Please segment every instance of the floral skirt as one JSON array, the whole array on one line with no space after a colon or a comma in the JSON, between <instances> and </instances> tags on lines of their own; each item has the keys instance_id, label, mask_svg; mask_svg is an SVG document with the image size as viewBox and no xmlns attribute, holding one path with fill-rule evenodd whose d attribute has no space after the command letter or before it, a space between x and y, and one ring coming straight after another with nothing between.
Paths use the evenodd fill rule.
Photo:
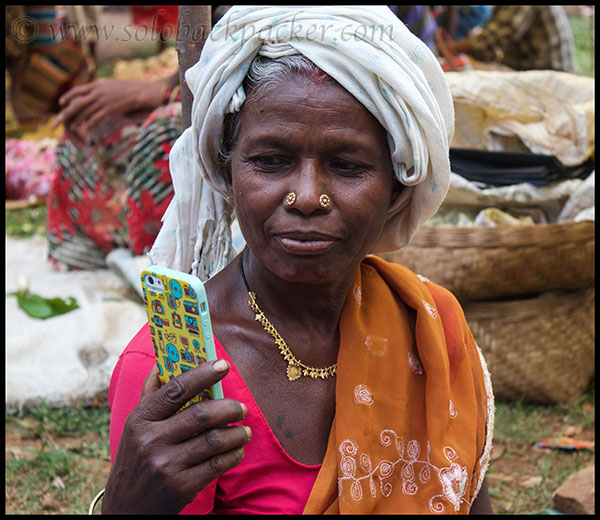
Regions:
<instances>
[{"instance_id":1,"label":"floral skirt","mask_svg":"<svg viewBox=\"0 0 600 520\"><path fill-rule=\"evenodd\" d=\"M79 148L64 136L57 148L58 167L48 199L48 230L49 260L59 270L106 268L105 256L117 247L127 248L137 255L144 254L152 245L160 229L162 216L173 196L173 191L168 158L171 147L181 132L181 103L177 102L158 108L151 113L122 116L100 124L83 148Z\"/></svg>"}]
</instances>

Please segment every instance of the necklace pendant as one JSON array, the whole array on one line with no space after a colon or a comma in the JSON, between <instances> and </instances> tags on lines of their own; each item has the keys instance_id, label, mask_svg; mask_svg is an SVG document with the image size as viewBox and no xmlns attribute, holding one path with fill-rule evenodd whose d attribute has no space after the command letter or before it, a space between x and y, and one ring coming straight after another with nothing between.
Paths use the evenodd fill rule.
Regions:
<instances>
[{"instance_id":1,"label":"necklace pendant","mask_svg":"<svg viewBox=\"0 0 600 520\"><path fill-rule=\"evenodd\" d=\"M300 378L301 374L301 370L300 366L290 362L287 369L287 376L289 380L290 381L294 381Z\"/></svg>"},{"instance_id":2,"label":"necklace pendant","mask_svg":"<svg viewBox=\"0 0 600 520\"><path fill-rule=\"evenodd\" d=\"M299 362L292 353L284 340L259 307L256 301L256 294L249 289L245 275L243 265L243 257L240 257L240 267L242 277L250 298L248 304L255 314L255 320L259 322L267 333L272 336L284 360L288 362L287 373L288 380L291 382L299 379L302 375L309 376L314 379L320 378L325 380L329 375L334 376L336 372L337 363L324 369L309 367Z\"/></svg>"}]
</instances>

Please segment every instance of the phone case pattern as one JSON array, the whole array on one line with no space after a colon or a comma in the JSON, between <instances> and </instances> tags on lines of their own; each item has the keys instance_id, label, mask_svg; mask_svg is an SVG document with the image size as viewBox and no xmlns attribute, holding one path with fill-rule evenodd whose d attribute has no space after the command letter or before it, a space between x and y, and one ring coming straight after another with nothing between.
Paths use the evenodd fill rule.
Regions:
<instances>
[{"instance_id":1,"label":"phone case pattern","mask_svg":"<svg viewBox=\"0 0 600 520\"><path fill-rule=\"evenodd\" d=\"M198 365L207 361L207 353L200 322L200 315L196 293L190 284L154 271L142 271L142 284L144 301L149 319L150 331L159 373L159 379L163 385L172 378ZM144 275L150 273L161 280L164 288L163 295L152 291L144 284ZM201 399L211 399L215 397L211 389L207 389L185 405L182 409Z\"/></svg>"}]
</instances>

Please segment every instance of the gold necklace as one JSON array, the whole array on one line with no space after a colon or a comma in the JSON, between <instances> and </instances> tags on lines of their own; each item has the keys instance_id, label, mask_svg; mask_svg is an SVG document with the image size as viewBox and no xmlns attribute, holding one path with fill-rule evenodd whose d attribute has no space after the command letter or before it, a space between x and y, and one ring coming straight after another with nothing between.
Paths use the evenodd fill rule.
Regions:
<instances>
[{"instance_id":1,"label":"gold necklace","mask_svg":"<svg viewBox=\"0 0 600 520\"><path fill-rule=\"evenodd\" d=\"M294 356L284 340L259 307L256 301L256 294L250 290L245 276L242 258L240 256L240 262L242 277L250 298L248 302L249 307L255 312L255 320L260 322L266 332L270 334L274 339L284 360L288 362L287 375L289 381L294 381L300 378L300 376L308 376L314 379L319 377L325 379L336 374L337 363L325 368L316 368L305 365Z\"/></svg>"}]
</instances>

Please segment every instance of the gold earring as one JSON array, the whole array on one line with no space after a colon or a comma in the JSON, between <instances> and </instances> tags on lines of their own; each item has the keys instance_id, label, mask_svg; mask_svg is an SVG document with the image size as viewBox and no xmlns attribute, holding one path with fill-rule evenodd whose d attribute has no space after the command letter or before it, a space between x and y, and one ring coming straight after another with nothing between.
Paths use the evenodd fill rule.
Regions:
<instances>
[{"instance_id":1,"label":"gold earring","mask_svg":"<svg viewBox=\"0 0 600 520\"><path fill-rule=\"evenodd\" d=\"M319 198L319 203L321 207L325 209L329 208L331 204L331 200L329 196L325 194L322 194Z\"/></svg>"},{"instance_id":2,"label":"gold earring","mask_svg":"<svg viewBox=\"0 0 600 520\"><path fill-rule=\"evenodd\" d=\"M292 206L295 203L296 199L296 195L294 192L290 192L286 197L285 200L288 206Z\"/></svg>"}]
</instances>

